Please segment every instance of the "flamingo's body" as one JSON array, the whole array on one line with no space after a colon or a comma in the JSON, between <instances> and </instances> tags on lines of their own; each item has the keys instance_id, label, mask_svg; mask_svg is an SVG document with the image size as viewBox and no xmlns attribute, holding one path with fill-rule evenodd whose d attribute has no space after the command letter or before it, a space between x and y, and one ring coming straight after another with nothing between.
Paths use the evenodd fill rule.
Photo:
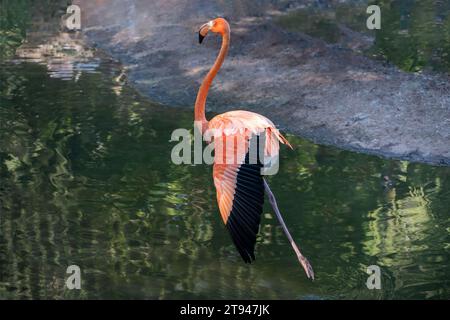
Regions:
<instances>
[{"instance_id":1,"label":"flamingo's body","mask_svg":"<svg viewBox=\"0 0 450 320\"><path fill-rule=\"evenodd\" d=\"M268 192L270 201L300 261L306 272L308 277L314 277L311 267L305 257L303 257L289 234L276 205L275 199L261 173L262 164L259 160L255 163L249 161L249 147L252 139L257 139L261 135L265 134L264 157L277 158L279 151L278 141L292 148L289 143L279 132L271 121L265 117L256 113L242 110L231 111L216 116L208 122L205 117L205 106L208 90L213 80L224 60L229 48L230 30L228 22L221 17L201 26L199 33L200 44L209 30L223 36L222 47L214 65L205 78L199 90L195 106L195 122L204 135L207 130L215 130L220 133L214 135L215 151L213 174L217 195L217 201L222 219L230 233L237 249L245 262L249 263L255 259L254 250L257 235L264 201L264 189ZM222 152L218 152L217 145L222 146ZM230 141L241 142L243 143L226 143ZM231 157L233 161L226 161Z\"/></svg>"},{"instance_id":2,"label":"flamingo's body","mask_svg":"<svg viewBox=\"0 0 450 320\"><path fill-rule=\"evenodd\" d=\"M278 141L271 141L270 131L278 133L273 123L265 117L255 113L241 110L228 112L214 117L208 124L208 129L216 129L223 134L214 137L215 144L224 146L224 153L216 152L213 172L214 182L216 188L218 205L223 221L229 230L237 248L245 262L250 262L254 258L254 250L264 199L264 186L261 172L261 164L251 164L245 161L248 152L250 139L261 134L266 134L266 147L265 154L270 157L278 156L279 148ZM241 146L236 143L227 143L227 140L235 141L241 141L245 144ZM230 156L234 158L231 164L227 164L226 158ZM287 140L279 134L278 138L283 142ZM218 158L222 154L224 158L219 164Z\"/></svg>"}]
</instances>

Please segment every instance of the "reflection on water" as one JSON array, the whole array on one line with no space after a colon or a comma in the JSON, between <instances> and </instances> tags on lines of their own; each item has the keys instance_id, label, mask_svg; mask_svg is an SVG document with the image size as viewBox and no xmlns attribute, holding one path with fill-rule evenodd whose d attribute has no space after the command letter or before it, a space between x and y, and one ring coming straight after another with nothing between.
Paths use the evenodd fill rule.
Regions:
<instances>
[{"instance_id":1,"label":"reflection on water","mask_svg":"<svg viewBox=\"0 0 450 320\"><path fill-rule=\"evenodd\" d=\"M402 69L408 71L419 71L427 67L448 72L450 72L450 1L430 0L417 0L413 1L409 0L383 0L379 2L383 15L383 27L376 35L375 45L373 51L397 65Z\"/></svg>"},{"instance_id":2,"label":"reflection on water","mask_svg":"<svg viewBox=\"0 0 450 320\"><path fill-rule=\"evenodd\" d=\"M33 43L25 43L16 49L16 56L19 62L24 59L28 61L42 64L46 66L50 77L65 80L75 79L77 81L83 72L94 72L99 64L99 60L94 57L94 53L89 49L84 47L83 41L75 36L65 32L61 32L52 37L47 37L40 34L29 34L30 39L41 39L39 44ZM77 34L79 38L81 36Z\"/></svg>"},{"instance_id":3,"label":"reflection on water","mask_svg":"<svg viewBox=\"0 0 450 320\"><path fill-rule=\"evenodd\" d=\"M336 4L332 8L320 9L305 8L293 11L277 20L281 26L293 31L299 31L324 40L329 43L337 43L357 51L364 51L370 56L383 59L393 63L403 70L414 72L429 68L450 73L450 1L430 0L380 0L378 1L360 1L355 3L350 1ZM366 26L366 21L369 16L366 12L367 7L372 4L379 5L381 10L381 30L369 31ZM367 40L364 34L374 36L373 44ZM349 29L358 32L353 33Z\"/></svg>"},{"instance_id":4,"label":"reflection on water","mask_svg":"<svg viewBox=\"0 0 450 320\"><path fill-rule=\"evenodd\" d=\"M50 77L66 80L78 79L82 73L94 72L99 64L99 60L95 57L92 49L86 47L81 34L77 32L63 32L59 30L59 19L66 10L68 2L63 0L49 2L42 0L3 0L2 5L2 14L0 18L0 62L18 58L12 62L20 63L24 60L41 64L46 66Z\"/></svg>"},{"instance_id":5,"label":"reflection on water","mask_svg":"<svg viewBox=\"0 0 450 320\"><path fill-rule=\"evenodd\" d=\"M295 137L288 137L296 150L283 149L280 171L270 182L292 233L315 268L317 280L313 282L307 280L270 208L266 205L256 249L257 259L253 265L245 265L235 250L218 214L210 166L172 165L170 135L175 128L192 128L192 111L158 106L141 98L131 89L114 80L120 72L114 64L93 58L95 66L87 72L81 67L78 77L55 78L52 70L45 65L18 61L2 64L0 106L0 298L269 298L307 299L372 298L450 298L450 169L398 161L390 161L316 145ZM82 272L82 290L65 290L66 267L72 264L80 265ZM365 267L378 264L382 271L382 290L367 290Z\"/></svg>"}]
</instances>

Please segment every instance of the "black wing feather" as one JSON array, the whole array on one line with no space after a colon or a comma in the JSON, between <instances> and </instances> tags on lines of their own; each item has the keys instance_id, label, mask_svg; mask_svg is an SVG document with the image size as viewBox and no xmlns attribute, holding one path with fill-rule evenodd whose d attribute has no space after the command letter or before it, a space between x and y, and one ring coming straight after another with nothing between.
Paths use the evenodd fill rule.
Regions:
<instances>
[{"instance_id":1,"label":"black wing feather","mask_svg":"<svg viewBox=\"0 0 450 320\"><path fill-rule=\"evenodd\" d=\"M231 213L228 218L226 226L230 233L233 241L238 251L245 262L250 263L255 259L254 250L259 227L264 200L264 189L263 178L261 174L262 163L258 160L256 164L249 164L249 154L247 152L245 161L239 168L236 179L236 186ZM258 142L259 149L259 140L257 136Z\"/></svg>"}]
</instances>

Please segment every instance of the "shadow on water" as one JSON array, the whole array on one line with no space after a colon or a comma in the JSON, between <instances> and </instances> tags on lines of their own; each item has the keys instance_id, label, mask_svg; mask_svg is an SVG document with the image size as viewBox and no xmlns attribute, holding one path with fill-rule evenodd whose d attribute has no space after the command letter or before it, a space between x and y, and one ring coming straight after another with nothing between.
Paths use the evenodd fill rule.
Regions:
<instances>
[{"instance_id":1,"label":"shadow on water","mask_svg":"<svg viewBox=\"0 0 450 320\"><path fill-rule=\"evenodd\" d=\"M294 152L283 148L280 171L270 182L292 234L314 266L317 278L313 283L307 280L270 208L266 203L256 249L257 259L253 265L245 265L236 252L218 214L210 166L175 165L170 161L172 131L177 128L192 128L192 111L156 105L141 97L122 81L120 66L108 59L81 49L75 40L70 48L77 48L79 55L67 55L55 45L56 59L45 53L49 47L25 47L24 57L1 63L0 97L0 298L149 298L154 299L199 298L333 299L348 298L450 298L450 169L398 161L392 161L317 145L293 136L287 137L295 147ZM66 269L71 264L80 266L82 273L82 290L68 290L65 285ZM380 266L382 273L382 290L367 290L365 268L374 264ZM63 34L50 40L57 45Z\"/></svg>"}]
</instances>

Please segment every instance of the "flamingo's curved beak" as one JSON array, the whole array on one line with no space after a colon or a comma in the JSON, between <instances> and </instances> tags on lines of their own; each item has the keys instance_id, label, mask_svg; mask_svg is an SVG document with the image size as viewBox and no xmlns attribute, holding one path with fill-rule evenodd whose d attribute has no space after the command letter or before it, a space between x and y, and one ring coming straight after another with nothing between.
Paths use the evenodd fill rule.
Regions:
<instances>
[{"instance_id":1,"label":"flamingo's curved beak","mask_svg":"<svg viewBox=\"0 0 450 320\"><path fill-rule=\"evenodd\" d=\"M212 26L212 21L209 22L204 24L200 27L199 32L199 43L201 44L203 40L206 36Z\"/></svg>"}]
</instances>

